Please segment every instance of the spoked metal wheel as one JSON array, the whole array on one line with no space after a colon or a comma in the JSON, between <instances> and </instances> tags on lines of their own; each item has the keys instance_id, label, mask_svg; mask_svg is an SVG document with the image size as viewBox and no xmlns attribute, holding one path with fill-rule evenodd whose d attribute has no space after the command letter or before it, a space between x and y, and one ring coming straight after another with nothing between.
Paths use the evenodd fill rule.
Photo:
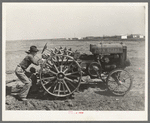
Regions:
<instances>
[{"instance_id":1,"label":"spoked metal wheel","mask_svg":"<svg viewBox=\"0 0 150 123\"><path fill-rule=\"evenodd\" d=\"M107 86L109 91L115 95L124 95L131 89L132 83L132 78L130 74L125 70L121 69L116 69L112 71L111 71L108 76L106 80Z\"/></svg>"},{"instance_id":2,"label":"spoked metal wheel","mask_svg":"<svg viewBox=\"0 0 150 123\"><path fill-rule=\"evenodd\" d=\"M45 63L41 66L40 75L40 80L43 87L48 93L54 96L61 97L69 96L70 95L75 91L76 91L80 84L82 75L80 66L77 61L74 60L71 56L59 54L57 54L53 56L46 59Z\"/></svg>"}]
</instances>

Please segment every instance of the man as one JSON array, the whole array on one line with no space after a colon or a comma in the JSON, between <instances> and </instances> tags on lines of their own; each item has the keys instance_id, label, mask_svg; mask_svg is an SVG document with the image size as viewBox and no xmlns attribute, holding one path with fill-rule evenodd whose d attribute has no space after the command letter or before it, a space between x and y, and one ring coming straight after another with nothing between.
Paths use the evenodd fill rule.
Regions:
<instances>
[{"instance_id":1,"label":"man","mask_svg":"<svg viewBox=\"0 0 150 123\"><path fill-rule=\"evenodd\" d=\"M36 61L35 56L39 50L38 50L36 46L31 46L29 51L26 51L27 55L22 61L19 65L17 65L15 72L17 76L21 81L22 83L23 81L24 85L20 92L17 96L18 99L22 101L28 100L26 98L30 89L30 88L32 85L31 79L27 77L26 73L25 75L26 70L31 64L38 65L39 65L39 63L41 59L37 60Z\"/></svg>"}]
</instances>

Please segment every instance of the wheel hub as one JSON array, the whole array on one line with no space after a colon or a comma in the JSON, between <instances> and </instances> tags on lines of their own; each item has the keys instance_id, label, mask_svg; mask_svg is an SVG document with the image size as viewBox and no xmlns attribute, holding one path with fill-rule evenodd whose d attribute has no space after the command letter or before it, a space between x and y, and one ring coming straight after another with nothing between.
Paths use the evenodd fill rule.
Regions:
<instances>
[{"instance_id":1,"label":"wheel hub","mask_svg":"<svg viewBox=\"0 0 150 123\"><path fill-rule=\"evenodd\" d=\"M62 73L58 73L57 76L58 79L64 79L65 75Z\"/></svg>"},{"instance_id":2,"label":"wheel hub","mask_svg":"<svg viewBox=\"0 0 150 123\"><path fill-rule=\"evenodd\" d=\"M118 83L119 85L123 84L123 82L119 80Z\"/></svg>"}]
</instances>

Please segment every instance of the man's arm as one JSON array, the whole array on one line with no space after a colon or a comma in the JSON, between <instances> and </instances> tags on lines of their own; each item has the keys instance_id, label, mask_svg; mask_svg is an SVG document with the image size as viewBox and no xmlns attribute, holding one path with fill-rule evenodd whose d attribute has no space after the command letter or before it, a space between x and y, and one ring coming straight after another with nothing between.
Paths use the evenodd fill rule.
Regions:
<instances>
[{"instance_id":1,"label":"man's arm","mask_svg":"<svg viewBox=\"0 0 150 123\"><path fill-rule=\"evenodd\" d=\"M36 65L39 65L40 58L39 60L37 60L32 56L30 55L29 57L32 63Z\"/></svg>"}]
</instances>

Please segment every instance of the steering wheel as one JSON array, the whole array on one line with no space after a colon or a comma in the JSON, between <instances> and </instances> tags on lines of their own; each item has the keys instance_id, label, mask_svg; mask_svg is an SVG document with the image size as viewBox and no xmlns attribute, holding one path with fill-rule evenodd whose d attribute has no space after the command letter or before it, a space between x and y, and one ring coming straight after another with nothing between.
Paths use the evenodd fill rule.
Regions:
<instances>
[{"instance_id":1,"label":"steering wheel","mask_svg":"<svg viewBox=\"0 0 150 123\"><path fill-rule=\"evenodd\" d=\"M42 51L41 54L47 49L47 42L44 46Z\"/></svg>"}]
</instances>

